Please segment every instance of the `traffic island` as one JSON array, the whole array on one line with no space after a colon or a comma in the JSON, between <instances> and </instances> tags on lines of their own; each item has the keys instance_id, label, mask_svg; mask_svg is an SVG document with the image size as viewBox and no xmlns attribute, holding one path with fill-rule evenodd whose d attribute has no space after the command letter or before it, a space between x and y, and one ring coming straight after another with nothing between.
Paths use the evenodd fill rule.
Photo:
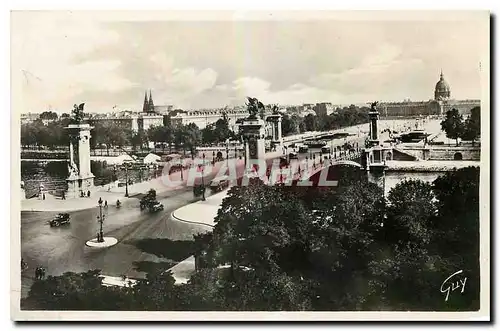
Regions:
<instances>
[{"instance_id":1,"label":"traffic island","mask_svg":"<svg viewBox=\"0 0 500 331\"><path fill-rule=\"evenodd\" d=\"M103 241L101 242L98 241L97 238L95 238L86 242L86 246L93 247L101 248L110 247L115 245L119 242L118 241L116 238L112 237L103 237Z\"/></svg>"}]
</instances>

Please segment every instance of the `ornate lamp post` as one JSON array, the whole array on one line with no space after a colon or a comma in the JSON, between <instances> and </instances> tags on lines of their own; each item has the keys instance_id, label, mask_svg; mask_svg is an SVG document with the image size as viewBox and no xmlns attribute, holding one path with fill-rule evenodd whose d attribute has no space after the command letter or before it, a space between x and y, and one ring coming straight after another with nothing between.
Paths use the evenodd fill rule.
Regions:
<instances>
[{"instance_id":1,"label":"ornate lamp post","mask_svg":"<svg viewBox=\"0 0 500 331\"><path fill-rule=\"evenodd\" d=\"M180 159L181 163L181 178L182 182L184 180L183 175L184 166L183 163L183 159L182 155Z\"/></svg>"},{"instance_id":2,"label":"ornate lamp post","mask_svg":"<svg viewBox=\"0 0 500 331\"><path fill-rule=\"evenodd\" d=\"M226 166L229 167L229 140L227 140L226 143Z\"/></svg>"},{"instance_id":3,"label":"ornate lamp post","mask_svg":"<svg viewBox=\"0 0 500 331\"><path fill-rule=\"evenodd\" d=\"M205 191L204 176L205 158L205 153L203 153L202 156L203 162L201 166L202 176L202 200L205 201Z\"/></svg>"},{"instance_id":4,"label":"ornate lamp post","mask_svg":"<svg viewBox=\"0 0 500 331\"><path fill-rule=\"evenodd\" d=\"M128 188L128 173L129 167L127 163L124 163L124 166L121 168L125 170L125 174L126 178L125 183L126 184L125 187L125 197L129 197Z\"/></svg>"},{"instance_id":5,"label":"ornate lamp post","mask_svg":"<svg viewBox=\"0 0 500 331\"><path fill-rule=\"evenodd\" d=\"M102 212L102 204L103 202L101 196L98 201L99 209L99 215L97 218L98 221L100 225L100 228L97 240L99 242L104 242L103 235L103 222L105 218L105 216Z\"/></svg>"}]
</instances>

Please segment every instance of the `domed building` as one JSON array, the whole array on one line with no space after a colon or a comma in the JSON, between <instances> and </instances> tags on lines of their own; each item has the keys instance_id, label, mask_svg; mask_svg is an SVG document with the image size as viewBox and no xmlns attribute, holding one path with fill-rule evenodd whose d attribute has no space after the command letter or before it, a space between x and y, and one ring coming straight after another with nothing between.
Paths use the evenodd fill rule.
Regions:
<instances>
[{"instance_id":1,"label":"domed building","mask_svg":"<svg viewBox=\"0 0 500 331\"><path fill-rule=\"evenodd\" d=\"M471 109L480 105L480 100L457 100L451 99L451 91L450 86L444 78L442 71L441 72L439 82L436 83L434 91L434 98L426 101L414 101L406 100L402 102L383 102L380 104L381 112L381 116L392 117L411 117L418 116L441 115L454 108L458 110L461 114L465 115L469 114Z\"/></svg>"},{"instance_id":2,"label":"domed building","mask_svg":"<svg viewBox=\"0 0 500 331\"><path fill-rule=\"evenodd\" d=\"M434 99L437 100L448 100L450 97L451 93L449 84L448 84L444 78L442 71L441 70L440 79L440 80L436 83L434 95Z\"/></svg>"}]
</instances>

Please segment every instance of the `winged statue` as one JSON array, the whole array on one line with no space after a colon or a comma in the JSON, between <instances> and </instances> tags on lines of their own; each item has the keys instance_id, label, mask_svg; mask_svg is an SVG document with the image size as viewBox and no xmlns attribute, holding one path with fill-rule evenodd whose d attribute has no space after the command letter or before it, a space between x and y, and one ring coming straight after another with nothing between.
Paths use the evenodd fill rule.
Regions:
<instances>
[{"instance_id":1,"label":"winged statue","mask_svg":"<svg viewBox=\"0 0 500 331\"><path fill-rule=\"evenodd\" d=\"M79 105L74 104L74 109L72 110L73 120L76 123L80 123L83 121L84 115L84 107L85 103L82 103Z\"/></svg>"},{"instance_id":2,"label":"winged statue","mask_svg":"<svg viewBox=\"0 0 500 331\"><path fill-rule=\"evenodd\" d=\"M257 99L258 98L247 97L248 101L247 105L246 103L247 109L250 115L249 118L252 119L257 119L258 114L260 110L265 108L264 104Z\"/></svg>"}]
</instances>

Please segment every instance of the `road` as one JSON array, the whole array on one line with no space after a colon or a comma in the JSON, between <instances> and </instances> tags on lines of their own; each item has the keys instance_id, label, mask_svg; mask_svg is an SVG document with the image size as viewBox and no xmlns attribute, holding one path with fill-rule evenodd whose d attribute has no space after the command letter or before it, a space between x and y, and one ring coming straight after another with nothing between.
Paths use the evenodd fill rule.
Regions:
<instances>
[{"instance_id":1,"label":"road","mask_svg":"<svg viewBox=\"0 0 500 331\"><path fill-rule=\"evenodd\" d=\"M168 268L192 254L189 242L193 240L193 235L200 232L210 231L211 227L181 222L171 218L171 212L194 201L192 187L186 187L156 195L157 199L166 206L164 211L152 214L139 211L139 200L123 205L119 210L112 204L105 210L104 235L118 238L118 245L102 249L90 248L85 245L86 241L96 237L98 230L97 216L99 212L98 207L70 213L72 223L67 227L52 228L46 223L55 216L57 212L21 212L21 246L22 256L29 266L22 274L22 297L26 296L33 281L34 269L38 266L45 266L48 275L59 275L67 271L82 272L91 269L100 269L104 274L112 276L144 277L147 266L156 265ZM359 142L360 147L365 138L364 134L346 139L351 142ZM331 143L332 147L345 143L343 139ZM204 177L208 181L215 176L215 172ZM163 250L161 254L151 254L159 250ZM306 154L299 157L304 158ZM160 244L159 239L163 239Z\"/></svg>"},{"instance_id":2,"label":"road","mask_svg":"<svg viewBox=\"0 0 500 331\"><path fill-rule=\"evenodd\" d=\"M118 238L118 244L112 247L102 249L90 248L85 245L86 241L95 237L98 230L97 216L99 212L98 207L70 213L71 217L71 225L52 228L46 223L58 213L40 212L21 212L21 246L22 256L29 266L22 274L22 295L26 296L33 281L34 269L38 266L45 266L48 275L59 275L67 271L82 272L91 269L101 269L105 275L118 276L125 274L130 277L144 277L145 273L134 268L137 263L147 261L156 263L160 262L170 266L190 255L190 251L172 253L174 259L160 258L141 249L141 240L144 247L144 239L170 239L172 248L178 243L181 250L187 248L186 241L193 240L193 234L210 230L209 227L185 223L171 219L170 215L176 209L195 201L191 187L187 187L157 195L158 200L166 206L164 211L152 214L140 211L138 198L135 202L124 205L119 209L112 205L105 209L104 235ZM207 196L211 193L207 189Z\"/></svg>"}]
</instances>

